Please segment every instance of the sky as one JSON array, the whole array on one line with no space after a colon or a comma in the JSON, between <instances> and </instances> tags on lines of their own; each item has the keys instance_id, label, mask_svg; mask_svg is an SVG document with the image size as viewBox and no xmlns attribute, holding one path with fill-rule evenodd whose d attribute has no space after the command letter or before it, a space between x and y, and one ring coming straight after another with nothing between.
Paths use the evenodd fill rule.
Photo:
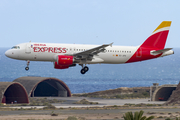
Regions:
<instances>
[{"instance_id":1,"label":"sky","mask_svg":"<svg viewBox=\"0 0 180 120\"><path fill-rule=\"evenodd\" d=\"M162 21L172 21L170 30L166 45L168 47L176 48L180 47L180 30L179 32L180 24L180 6L179 8L180 2L179 0L0 0L0 47L11 47L17 44L31 41L31 42L54 43L93 44L99 45L106 44L114 42L113 46L114 45L131 46L136 46L142 44L146 39L156 28Z\"/></svg>"}]
</instances>

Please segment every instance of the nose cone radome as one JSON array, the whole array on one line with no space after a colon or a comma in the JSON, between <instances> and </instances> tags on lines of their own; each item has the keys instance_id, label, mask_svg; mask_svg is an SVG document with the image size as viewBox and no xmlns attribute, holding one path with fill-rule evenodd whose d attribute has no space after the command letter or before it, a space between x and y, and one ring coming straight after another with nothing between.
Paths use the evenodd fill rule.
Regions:
<instances>
[{"instance_id":1,"label":"nose cone radome","mask_svg":"<svg viewBox=\"0 0 180 120\"><path fill-rule=\"evenodd\" d=\"M13 53L9 50L8 49L5 53L5 54L7 57L11 57Z\"/></svg>"}]
</instances>

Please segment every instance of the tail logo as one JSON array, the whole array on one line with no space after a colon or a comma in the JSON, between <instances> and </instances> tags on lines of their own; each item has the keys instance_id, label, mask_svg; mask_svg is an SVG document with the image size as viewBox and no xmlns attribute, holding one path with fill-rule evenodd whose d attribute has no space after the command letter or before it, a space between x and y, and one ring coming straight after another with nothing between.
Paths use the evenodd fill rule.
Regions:
<instances>
[{"instance_id":1,"label":"tail logo","mask_svg":"<svg viewBox=\"0 0 180 120\"><path fill-rule=\"evenodd\" d=\"M137 50L133 55L126 63L139 61L151 59L159 57L165 52L166 52L170 49L168 48L169 49L164 49L167 38L171 24L171 21L163 21L153 32L144 42Z\"/></svg>"}]
</instances>

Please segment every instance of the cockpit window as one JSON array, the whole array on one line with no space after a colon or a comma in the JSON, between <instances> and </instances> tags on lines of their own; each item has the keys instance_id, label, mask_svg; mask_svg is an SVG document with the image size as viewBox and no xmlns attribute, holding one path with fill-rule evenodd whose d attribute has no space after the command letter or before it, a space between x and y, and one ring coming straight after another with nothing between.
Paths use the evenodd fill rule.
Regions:
<instances>
[{"instance_id":1,"label":"cockpit window","mask_svg":"<svg viewBox=\"0 0 180 120\"><path fill-rule=\"evenodd\" d=\"M20 47L18 46L14 46L10 49L20 49Z\"/></svg>"}]
</instances>

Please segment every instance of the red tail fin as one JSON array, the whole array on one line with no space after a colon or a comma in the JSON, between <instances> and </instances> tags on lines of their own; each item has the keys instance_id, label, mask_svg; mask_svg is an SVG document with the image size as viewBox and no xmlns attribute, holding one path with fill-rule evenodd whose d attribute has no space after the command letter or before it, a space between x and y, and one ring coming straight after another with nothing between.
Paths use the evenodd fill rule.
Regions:
<instances>
[{"instance_id":1,"label":"red tail fin","mask_svg":"<svg viewBox=\"0 0 180 120\"><path fill-rule=\"evenodd\" d=\"M149 36L146 40L141 46L142 47L155 48L160 49L164 49L167 38L169 32L170 24L171 26L171 21L164 21L153 31L152 35Z\"/></svg>"},{"instance_id":2,"label":"red tail fin","mask_svg":"<svg viewBox=\"0 0 180 120\"><path fill-rule=\"evenodd\" d=\"M162 53L156 54L153 55L151 51L156 51L156 53L162 51L163 48L164 50L165 45L169 30L171 23L171 21L164 21L153 31L152 35L149 36L146 40L137 50L133 55L126 63L141 61L155 58L159 57L163 54Z\"/></svg>"}]
</instances>

